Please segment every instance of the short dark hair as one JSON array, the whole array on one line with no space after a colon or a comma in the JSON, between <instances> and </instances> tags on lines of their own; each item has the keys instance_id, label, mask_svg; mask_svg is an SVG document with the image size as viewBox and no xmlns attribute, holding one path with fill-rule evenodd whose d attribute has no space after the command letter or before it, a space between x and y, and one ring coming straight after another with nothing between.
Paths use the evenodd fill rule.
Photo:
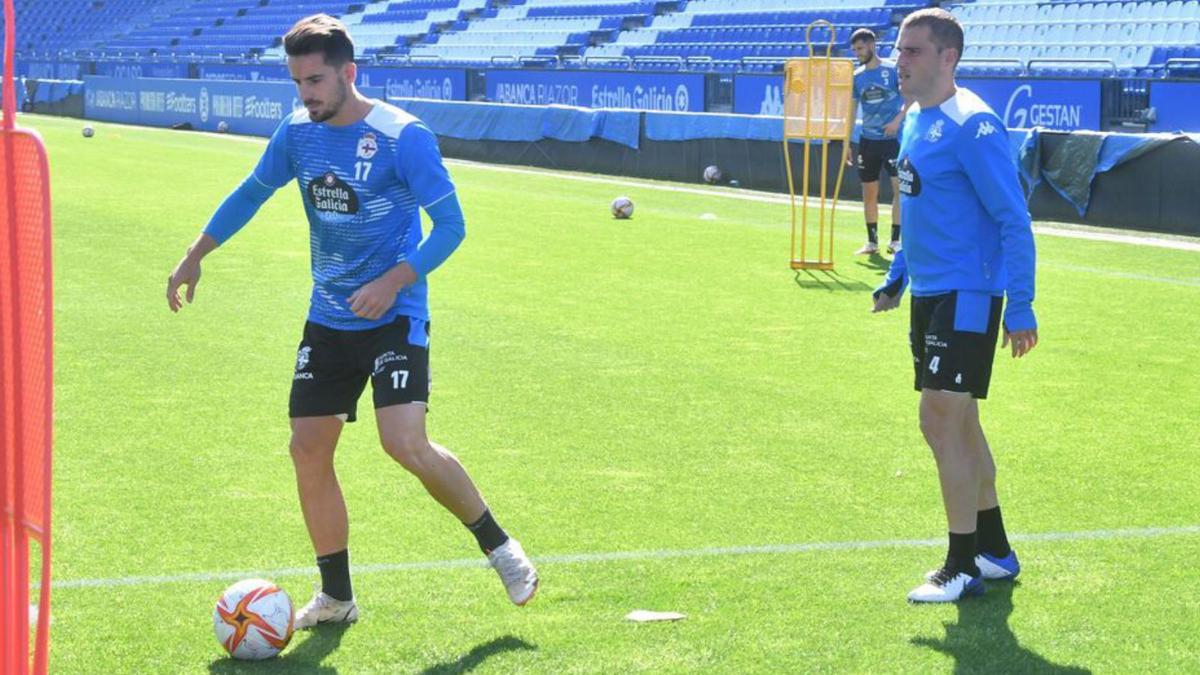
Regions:
<instances>
[{"instance_id":1,"label":"short dark hair","mask_svg":"<svg viewBox=\"0 0 1200 675\"><path fill-rule=\"evenodd\" d=\"M867 28L859 28L852 33L849 44L854 45L861 41L865 41L873 43L876 41L877 37L873 30Z\"/></svg>"},{"instance_id":2,"label":"short dark hair","mask_svg":"<svg viewBox=\"0 0 1200 675\"><path fill-rule=\"evenodd\" d=\"M339 67L354 59L354 46L345 24L333 17L326 14L317 14L298 20L282 39L287 56L298 56L315 53L322 53L326 64Z\"/></svg>"},{"instance_id":3,"label":"short dark hair","mask_svg":"<svg viewBox=\"0 0 1200 675\"><path fill-rule=\"evenodd\" d=\"M957 53L956 63L962 58L964 46L964 37L961 25L953 14L941 8L925 8L909 14L903 21L901 25L901 32L905 27L924 26L929 27L932 42L937 46L939 52L947 48L954 48Z\"/></svg>"}]
</instances>

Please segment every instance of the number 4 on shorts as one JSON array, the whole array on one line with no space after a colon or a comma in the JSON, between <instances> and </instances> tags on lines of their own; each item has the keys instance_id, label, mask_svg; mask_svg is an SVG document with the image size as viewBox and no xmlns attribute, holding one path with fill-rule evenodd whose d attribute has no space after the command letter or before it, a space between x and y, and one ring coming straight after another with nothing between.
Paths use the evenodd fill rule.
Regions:
<instances>
[{"instance_id":1,"label":"number 4 on shorts","mask_svg":"<svg viewBox=\"0 0 1200 675\"><path fill-rule=\"evenodd\" d=\"M939 367L940 356L933 356L930 361L929 365L929 369L932 373L937 374Z\"/></svg>"}]
</instances>

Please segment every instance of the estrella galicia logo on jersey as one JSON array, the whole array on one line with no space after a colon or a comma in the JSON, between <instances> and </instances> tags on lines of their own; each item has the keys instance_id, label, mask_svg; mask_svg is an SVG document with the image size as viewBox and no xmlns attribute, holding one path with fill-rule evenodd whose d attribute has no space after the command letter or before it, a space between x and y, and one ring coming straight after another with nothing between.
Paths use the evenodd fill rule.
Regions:
<instances>
[{"instance_id":1,"label":"estrella galicia logo on jersey","mask_svg":"<svg viewBox=\"0 0 1200 675\"><path fill-rule=\"evenodd\" d=\"M872 85L863 91L861 98L863 102L870 104L875 104L883 102L887 99L887 92L884 88Z\"/></svg>"},{"instance_id":2,"label":"estrella galicia logo on jersey","mask_svg":"<svg viewBox=\"0 0 1200 675\"><path fill-rule=\"evenodd\" d=\"M332 172L328 172L310 181L307 190L308 196L314 208L320 211L334 214L345 215L357 214L359 207L359 199L352 187L340 179Z\"/></svg>"},{"instance_id":3,"label":"estrella galicia logo on jersey","mask_svg":"<svg viewBox=\"0 0 1200 675\"><path fill-rule=\"evenodd\" d=\"M378 149L377 139L374 133L367 132L359 140L356 154L358 158L365 159L371 159L376 153Z\"/></svg>"},{"instance_id":4,"label":"estrella galicia logo on jersey","mask_svg":"<svg viewBox=\"0 0 1200 675\"><path fill-rule=\"evenodd\" d=\"M915 166L910 162L907 154L900 163L897 169L897 174L900 192L910 196L919 196L921 189L921 184L919 176Z\"/></svg>"}]
</instances>

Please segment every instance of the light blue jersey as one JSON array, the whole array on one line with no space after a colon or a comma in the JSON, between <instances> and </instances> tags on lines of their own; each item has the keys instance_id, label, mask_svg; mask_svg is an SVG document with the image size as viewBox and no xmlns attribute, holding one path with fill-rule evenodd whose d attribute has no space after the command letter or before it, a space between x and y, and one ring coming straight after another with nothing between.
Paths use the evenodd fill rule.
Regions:
<instances>
[{"instance_id":1,"label":"light blue jersey","mask_svg":"<svg viewBox=\"0 0 1200 675\"><path fill-rule=\"evenodd\" d=\"M392 322L398 314L428 321L429 315L425 275L445 259L462 238L461 217L454 194L455 189L442 161L435 136L423 123L399 108L377 101L365 119L344 127L312 122L306 110L296 110L281 122L247 183L260 193L251 200L258 202L296 178L310 227L313 287L308 320L340 330L364 330ZM350 312L348 296L404 260L409 262L421 278L400 292L392 308L377 320L363 319ZM442 201L451 202L459 215L457 233L439 233L437 218L427 244L422 246L419 207L429 210ZM257 208L255 204L248 214L223 206L206 229L220 244L245 223ZM248 190L245 185L228 200L232 202Z\"/></svg>"},{"instance_id":2,"label":"light blue jersey","mask_svg":"<svg viewBox=\"0 0 1200 675\"><path fill-rule=\"evenodd\" d=\"M862 122L861 138L872 140L880 140L888 137L883 127L896 118L903 106L904 100L900 92L895 62L881 59L878 67L870 69L863 65L856 68L853 77L853 99L861 104Z\"/></svg>"},{"instance_id":3,"label":"light blue jersey","mask_svg":"<svg viewBox=\"0 0 1200 675\"><path fill-rule=\"evenodd\" d=\"M883 288L892 296L908 281L915 296L930 296L956 291L974 292L994 296L1008 294L1004 317L1007 330L1014 331L1037 328L1032 305L1034 297L1035 250L1030 218L1003 122L977 95L960 87L955 95L936 108L923 110L915 103L905 116L897 162L905 236L904 253L896 255Z\"/></svg>"}]
</instances>

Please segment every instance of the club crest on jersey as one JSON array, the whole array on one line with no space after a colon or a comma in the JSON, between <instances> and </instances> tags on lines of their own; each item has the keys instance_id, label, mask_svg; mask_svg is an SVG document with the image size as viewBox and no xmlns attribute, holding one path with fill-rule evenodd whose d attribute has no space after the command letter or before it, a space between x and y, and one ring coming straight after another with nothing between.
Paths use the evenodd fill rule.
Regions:
<instances>
[{"instance_id":1,"label":"club crest on jersey","mask_svg":"<svg viewBox=\"0 0 1200 675\"><path fill-rule=\"evenodd\" d=\"M357 146L357 157L363 159L371 159L376 153L378 149L377 139L374 133L366 132L360 139Z\"/></svg>"},{"instance_id":2,"label":"club crest on jersey","mask_svg":"<svg viewBox=\"0 0 1200 675\"><path fill-rule=\"evenodd\" d=\"M944 120L938 118L930 128L925 137L928 142L937 142L942 137L943 133Z\"/></svg>"},{"instance_id":3,"label":"club crest on jersey","mask_svg":"<svg viewBox=\"0 0 1200 675\"><path fill-rule=\"evenodd\" d=\"M353 188L331 171L313 179L307 186L306 192L312 206L324 216L335 215L352 216L359 211L359 198Z\"/></svg>"},{"instance_id":4,"label":"club crest on jersey","mask_svg":"<svg viewBox=\"0 0 1200 675\"><path fill-rule=\"evenodd\" d=\"M300 348L297 354L296 370L299 371L304 370L310 360L311 346L305 346Z\"/></svg>"}]
</instances>

